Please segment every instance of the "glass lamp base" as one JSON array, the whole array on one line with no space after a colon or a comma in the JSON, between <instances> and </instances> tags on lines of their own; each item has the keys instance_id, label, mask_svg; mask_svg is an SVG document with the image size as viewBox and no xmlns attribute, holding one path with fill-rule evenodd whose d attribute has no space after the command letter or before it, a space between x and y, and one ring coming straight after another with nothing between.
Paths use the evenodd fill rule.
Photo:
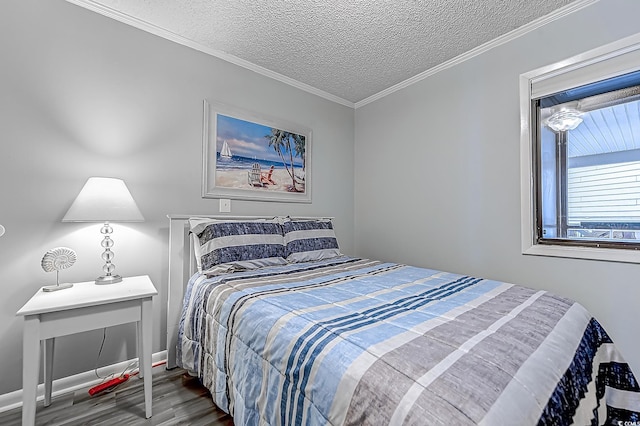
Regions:
<instances>
[{"instance_id":1,"label":"glass lamp base","mask_svg":"<svg viewBox=\"0 0 640 426\"><path fill-rule=\"evenodd\" d=\"M122 277L118 275L107 275L96 278L95 283L99 285L112 284L118 283L122 281Z\"/></svg>"}]
</instances>

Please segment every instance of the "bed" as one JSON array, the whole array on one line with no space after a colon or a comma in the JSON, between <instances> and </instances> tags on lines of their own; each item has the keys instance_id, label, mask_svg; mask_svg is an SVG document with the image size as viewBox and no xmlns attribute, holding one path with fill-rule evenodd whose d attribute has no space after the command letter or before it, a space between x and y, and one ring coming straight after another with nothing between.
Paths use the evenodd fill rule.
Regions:
<instances>
[{"instance_id":1,"label":"bed","mask_svg":"<svg viewBox=\"0 0 640 426\"><path fill-rule=\"evenodd\" d=\"M209 390L216 405L233 416L236 425L382 425L386 424L463 425L491 425L640 424L640 386L603 327L580 304L547 292L491 280L399 264L346 256L340 254L330 218L221 218L173 214L170 218L170 256L168 312L167 316L168 368L179 366L196 375Z\"/></svg>"}]
</instances>

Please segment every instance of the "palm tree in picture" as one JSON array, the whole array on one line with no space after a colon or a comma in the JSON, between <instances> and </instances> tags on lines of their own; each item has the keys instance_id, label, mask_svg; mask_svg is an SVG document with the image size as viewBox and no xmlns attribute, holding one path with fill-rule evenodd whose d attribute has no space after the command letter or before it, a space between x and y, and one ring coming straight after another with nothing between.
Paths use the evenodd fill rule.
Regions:
<instances>
[{"instance_id":1,"label":"palm tree in picture","mask_svg":"<svg viewBox=\"0 0 640 426\"><path fill-rule=\"evenodd\" d=\"M278 153L287 172L292 180L292 185L289 191L296 192L301 192L296 186L296 182L293 157L293 150L291 146L291 140L301 136L272 127L270 135L265 135L265 137L268 141L268 146L272 147ZM289 164L285 159L285 153L288 153L289 159ZM296 148L296 156L300 155L299 152Z\"/></svg>"},{"instance_id":2,"label":"palm tree in picture","mask_svg":"<svg viewBox=\"0 0 640 426\"><path fill-rule=\"evenodd\" d=\"M294 143L294 148L296 156L302 158L302 172L301 176L297 176L298 180L304 181L306 172L306 140L304 136L297 134L292 134L293 139Z\"/></svg>"}]
</instances>

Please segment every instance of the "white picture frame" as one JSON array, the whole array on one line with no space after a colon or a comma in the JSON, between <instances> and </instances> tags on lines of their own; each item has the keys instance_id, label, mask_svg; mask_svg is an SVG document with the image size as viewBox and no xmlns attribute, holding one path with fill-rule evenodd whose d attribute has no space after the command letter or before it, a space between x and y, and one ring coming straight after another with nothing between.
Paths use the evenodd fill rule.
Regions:
<instances>
[{"instance_id":1,"label":"white picture frame","mask_svg":"<svg viewBox=\"0 0 640 426\"><path fill-rule=\"evenodd\" d=\"M203 100L203 165L202 198L222 198L263 201L311 203L311 165L312 130L303 126L215 102Z\"/></svg>"}]
</instances>

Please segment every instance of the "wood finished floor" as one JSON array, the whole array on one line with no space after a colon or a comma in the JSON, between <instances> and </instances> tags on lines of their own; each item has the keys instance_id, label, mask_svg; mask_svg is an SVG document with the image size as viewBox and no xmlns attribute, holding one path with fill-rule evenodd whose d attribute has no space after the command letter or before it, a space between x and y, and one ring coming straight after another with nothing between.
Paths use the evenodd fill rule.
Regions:
<instances>
[{"instance_id":1,"label":"wood finished floor","mask_svg":"<svg viewBox=\"0 0 640 426\"><path fill-rule=\"evenodd\" d=\"M202 386L197 379L189 376L181 369L166 370L163 366L153 368L153 416L149 419L144 418L144 402L143 381L135 376L110 393L92 397L88 396L88 388L60 395L52 399L51 406L44 408L42 401L38 402L36 416L36 425L193 425L233 426L232 418L215 406L207 389ZM0 414L0 425L20 425L22 412L20 407Z\"/></svg>"}]
</instances>

